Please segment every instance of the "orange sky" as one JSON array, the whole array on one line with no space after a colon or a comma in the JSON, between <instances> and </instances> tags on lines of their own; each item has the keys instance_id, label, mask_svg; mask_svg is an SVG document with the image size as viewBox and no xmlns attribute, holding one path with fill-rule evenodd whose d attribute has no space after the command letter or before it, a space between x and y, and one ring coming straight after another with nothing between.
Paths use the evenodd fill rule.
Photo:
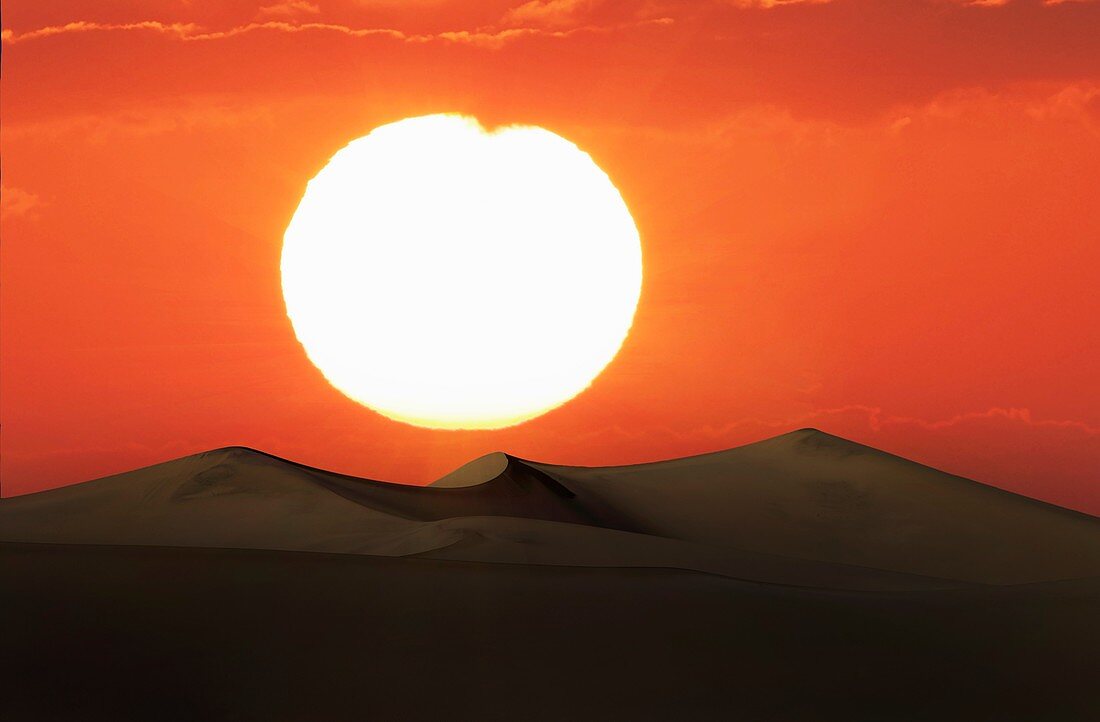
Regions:
<instances>
[{"instance_id":1,"label":"orange sky","mask_svg":"<svg viewBox=\"0 0 1100 722\"><path fill-rule=\"evenodd\" d=\"M241 443L323 468L420 484L477 455L498 448L535 460L584 464L629 463L714 450L811 425L972 478L1067 506L1100 514L1100 303L1095 289L1100 261L1100 2L836 0L832 2L520 0L94 1L7 0L3 9L3 233L0 320L0 468L5 496L59 486L218 446ZM633 333L605 373L575 401L517 428L488 432L434 432L394 423L343 397L308 363L285 317L278 270L282 233L308 181L336 150L380 123L442 110L471 113L485 121L539 124L580 144L621 189L641 231L647 273Z\"/></svg>"}]
</instances>

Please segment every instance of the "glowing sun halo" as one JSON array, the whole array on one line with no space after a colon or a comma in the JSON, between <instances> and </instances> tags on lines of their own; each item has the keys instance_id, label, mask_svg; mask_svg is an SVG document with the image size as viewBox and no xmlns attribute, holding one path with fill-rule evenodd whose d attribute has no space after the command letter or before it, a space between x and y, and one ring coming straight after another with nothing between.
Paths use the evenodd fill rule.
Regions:
<instances>
[{"instance_id":1,"label":"glowing sun halo","mask_svg":"<svg viewBox=\"0 0 1100 722\"><path fill-rule=\"evenodd\" d=\"M566 140L539 127L511 126L488 132L472 117L435 114L384 125L340 150L311 182L285 234L282 262L283 289L289 318L307 354L332 385L352 399L392 419L433 428L500 428L541 415L582 392L615 356L630 328L640 292L642 265L638 231L618 190L588 155Z\"/></svg>"}]
</instances>

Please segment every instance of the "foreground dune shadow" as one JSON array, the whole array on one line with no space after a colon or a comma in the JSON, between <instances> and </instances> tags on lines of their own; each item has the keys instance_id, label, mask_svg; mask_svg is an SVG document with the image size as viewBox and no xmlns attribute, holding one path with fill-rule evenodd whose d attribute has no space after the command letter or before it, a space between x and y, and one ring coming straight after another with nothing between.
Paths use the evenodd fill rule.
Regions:
<instances>
[{"instance_id":1,"label":"foreground dune shadow","mask_svg":"<svg viewBox=\"0 0 1100 722\"><path fill-rule=\"evenodd\" d=\"M5 720L232 719L288 720L439 719L1084 720L1100 715L1094 672L1100 668L1100 527L1097 519L1007 493L809 429L728 451L654 464L594 469L545 465L497 453L474 461L423 489L332 474L238 447L219 450L68 488L0 501L0 613L3 619L0 714Z\"/></svg>"}]
</instances>

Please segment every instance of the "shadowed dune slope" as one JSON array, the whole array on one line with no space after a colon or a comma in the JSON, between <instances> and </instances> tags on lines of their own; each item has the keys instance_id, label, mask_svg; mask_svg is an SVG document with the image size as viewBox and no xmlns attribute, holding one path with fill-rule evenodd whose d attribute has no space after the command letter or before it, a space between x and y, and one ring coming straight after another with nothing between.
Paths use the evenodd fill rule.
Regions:
<instances>
[{"instance_id":1,"label":"shadowed dune slope","mask_svg":"<svg viewBox=\"0 0 1100 722\"><path fill-rule=\"evenodd\" d=\"M531 464L569 489L586 506L612 508L639 531L714 546L731 547L951 579L999 584L1100 576L1100 519L1050 505L949 474L813 429L805 429L722 452L669 461L622 467L584 468Z\"/></svg>"},{"instance_id":2,"label":"shadowed dune slope","mask_svg":"<svg viewBox=\"0 0 1100 722\"><path fill-rule=\"evenodd\" d=\"M832 592L758 584L671 570L492 564L354 555L216 549L0 543L0 588L19 592L0 595L0 616L7 622L0 640L0 720L157 720L262 720L272 722L368 720L747 720L758 722L1081 722L1100 718L1095 671L1100 663L1100 579L1029 585L885 593Z\"/></svg>"},{"instance_id":3,"label":"shadowed dune slope","mask_svg":"<svg viewBox=\"0 0 1100 722\"><path fill-rule=\"evenodd\" d=\"M428 487L413 487L334 474L240 447L217 450L86 483L0 502L0 540L18 542L238 548L428 557L443 560L571 566L680 568L766 583L857 590L897 590L1040 581L1100 576L1100 521L1000 491L813 430L803 430L729 451L653 464L603 468L561 467L522 461L499 452L474 460Z\"/></svg>"}]
</instances>

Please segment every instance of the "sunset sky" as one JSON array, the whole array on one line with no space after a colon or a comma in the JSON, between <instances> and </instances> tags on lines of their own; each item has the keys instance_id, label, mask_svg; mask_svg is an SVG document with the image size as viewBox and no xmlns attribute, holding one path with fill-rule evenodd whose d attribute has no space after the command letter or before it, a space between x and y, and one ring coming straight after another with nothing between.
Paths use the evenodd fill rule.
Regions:
<instances>
[{"instance_id":1,"label":"sunset sky","mask_svg":"<svg viewBox=\"0 0 1100 722\"><path fill-rule=\"evenodd\" d=\"M240 444L327 469L387 480L424 484L477 455L499 449L536 461L591 465L632 463L718 450L808 425L1026 495L1100 515L1100 205L1100 2L827 0L643 1L241 0L8 0L3 7L3 180L0 330L0 469L5 497L60 486L216 447ZM645 276L634 327L618 355L586 392L542 417L498 431L432 431L387 420L335 391L307 359L286 317L278 272L284 232L309 180L349 141L400 118L449 111L471 114L485 122L540 125L578 144L610 175L634 216L642 241Z\"/></svg>"}]
</instances>

